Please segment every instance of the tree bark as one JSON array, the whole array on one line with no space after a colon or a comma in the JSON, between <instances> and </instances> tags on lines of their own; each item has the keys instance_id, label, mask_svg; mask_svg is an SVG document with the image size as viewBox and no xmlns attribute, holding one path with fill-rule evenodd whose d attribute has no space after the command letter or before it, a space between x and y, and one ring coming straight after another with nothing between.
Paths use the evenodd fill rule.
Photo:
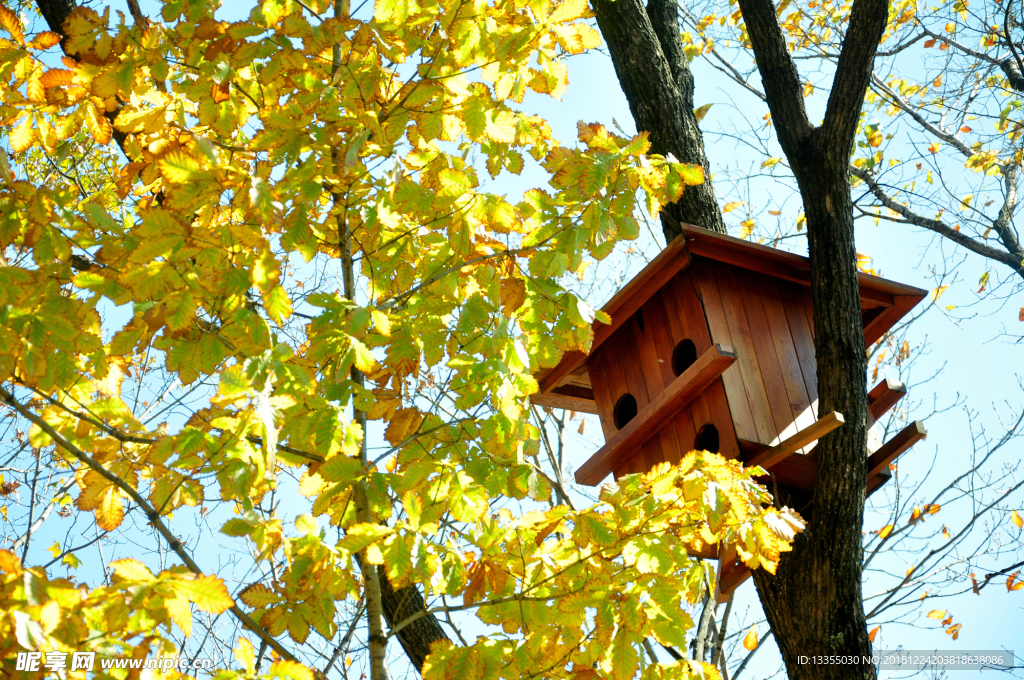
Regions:
<instances>
[{"instance_id":1,"label":"tree bark","mask_svg":"<svg viewBox=\"0 0 1024 680\"><path fill-rule=\"evenodd\" d=\"M822 126L814 128L807 119L800 80L771 0L738 0L759 67L777 136L796 177L807 217L819 400L819 410L843 412L846 424L818 442L818 472L808 530L797 537L792 552L784 555L775 576L757 569L754 580L767 617L778 642L790 678L876 678L873 665L799 664L798 656L869 655L871 649L863 607L861 581L863 515L867 467L867 433L866 358L857 275L849 165L855 135L877 47L887 22L888 4L883 0L855 0Z\"/></svg>"},{"instance_id":2,"label":"tree bark","mask_svg":"<svg viewBox=\"0 0 1024 680\"><path fill-rule=\"evenodd\" d=\"M667 242L679 234L678 223L689 223L722 233L726 230L711 182L710 168L705 153L703 139L693 112L694 82L680 36L676 0L650 0L645 10L639 0L592 0L599 27L608 46L619 82L626 96L638 130L650 133L651 152L666 156L671 153L681 162L702 165L706 180L702 185L687 188L678 202L665 207L662 223Z\"/></svg>"},{"instance_id":3,"label":"tree bark","mask_svg":"<svg viewBox=\"0 0 1024 680\"><path fill-rule=\"evenodd\" d=\"M402 627L396 635L410 661L417 669L421 670L434 642L450 639L433 614L426 614ZM408 618L426 610L426 604L416 585L409 585L396 590L382 570L380 581L381 598L385 617L390 630Z\"/></svg>"},{"instance_id":4,"label":"tree bark","mask_svg":"<svg viewBox=\"0 0 1024 680\"><path fill-rule=\"evenodd\" d=\"M876 49L887 21L888 5L884 0L855 0L823 123L815 128L806 117L802 85L771 0L739 0L779 140L796 177L807 216L820 410L843 412L847 423L820 441L814 507L807 531L798 535L792 552L784 554L775 576L756 569L753 578L790 678L875 678L873 665L799 664L799 656L871 654L861 593L862 536L867 443L866 355L859 298L849 168L855 135ZM652 0L644 12L637 0L593 0L595 12L638 129L651 131L652 151L674 154L682 160L708 166L692 112L693 81L679 42L672 0ZM668 213L676 219L723 231L711 191L708 183L687 192Z\"/></svg>"}]
</instances>

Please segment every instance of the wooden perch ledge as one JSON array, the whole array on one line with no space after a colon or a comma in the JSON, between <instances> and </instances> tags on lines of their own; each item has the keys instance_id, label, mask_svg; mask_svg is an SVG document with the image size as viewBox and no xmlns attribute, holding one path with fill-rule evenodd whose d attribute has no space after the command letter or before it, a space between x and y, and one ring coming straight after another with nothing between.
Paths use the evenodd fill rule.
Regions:
<instances>
[{"instance_id":1,"label":"wooden perch ledge","mask_svg":"<svg viewBox=\"0 0 1024 680\"><path fill-rule=\"evenodd\" d=\"M903 383L885 378L868 393L869 405L869 410L872 416L876 421L906 395L907 391Z\"/></svg>"},{"instance_id":2,"label":"wooden perch ledge","mask_svg":"<svg viewBox=\"0 0 1024 680\"><path fill-rule=\"evenodd\" d=\"M736 361L736 354L731 346L714 345L700 356L695 362L671 383L620 430L576 472L575 478L578 483L592 486L598 484L623 459L634 452L677 412L699 395L729 367Z\"/></svg>"},{"instance_id":3,"label":"wooden perch ledge","mask_svg":"<svg viewBox=\"0 0 1024 680\"><path fill-rule=\"evenodd\" d=\"M768 449L755 454L744 464L748 467L760 466L766 469L770 468L776 463L789 456L798 450L814 442L840 426L845 422L843 415L838 412L832 412L774 447Z\"/></svg>"}]
</instances>

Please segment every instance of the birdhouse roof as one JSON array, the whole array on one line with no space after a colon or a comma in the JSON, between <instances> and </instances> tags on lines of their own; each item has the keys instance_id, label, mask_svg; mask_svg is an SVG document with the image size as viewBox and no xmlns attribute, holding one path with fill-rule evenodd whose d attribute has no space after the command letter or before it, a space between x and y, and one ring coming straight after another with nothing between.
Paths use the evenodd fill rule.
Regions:
<instances>
[{"instance_id":1,"label":"birdhouse roof","mask_svg":"<svg viewBox=\"0 0 1024 680\"><path fill-rule=\"evenodd\" d=\"M689 267L695 258L713 260L810 287L810 261L806 257L684 224L681 235L675 239L601 308L613 319L610 325L594 322L594 339L589 354L577 351L566 353L558 364L536 374L540 389L531 399L537 404L593 413L597 413L586 365L588 357L655 294L679 272ZM927 291L872 275L858 272L865 339L868 345L878 340L926 296Z\"/></svg>"}]
</instances>

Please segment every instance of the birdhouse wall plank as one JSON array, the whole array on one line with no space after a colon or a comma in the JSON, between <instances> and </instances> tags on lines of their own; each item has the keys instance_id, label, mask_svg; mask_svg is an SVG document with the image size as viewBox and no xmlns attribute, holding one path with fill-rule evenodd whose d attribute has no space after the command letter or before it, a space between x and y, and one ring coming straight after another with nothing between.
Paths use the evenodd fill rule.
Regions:
<instances>
[{"instance_id":1,"label":"birdhouse wall plank","mask_svg":"<svg viewBox=\"0 0 1024 680\"><path fill-rule=\"evenodd\" d=\"M755 431L753 441L768 444L776 437L775 425L769 405L767 393L761 373L756 350L747 321L742 298L743 291L738 289L729 265L704 260L699 267L695 267L705 300L716 296L719 303L705 306L706 310L721 306L721 317L716 310L714 323L710 311L708 317L713 340L720 343L728 343L735 347L738 359L735 365L726 372L739 370L743 385L736 389L725 383L730 407L734 414L740 407L741 401L746 401L752 417Z\"/></svg>"},{"instance_id":2,"label":"birdhouse wall plank","mask_svg":"<svg viewBox=\"0 0 1024 680\"><path fill-rule=\"evenodd\" d=\"M665 358L664 369L673 380L676 376L672 365L674 349L682 340L689 339L694 343L695 355L699 356L712 346L702 307L694 289L693 282L688 271L677 275L662 290L656 302L652 300L653 305L659 305L665 320L666 336L663 340ZM698 408L697 402L703 399L703 394L673 419L672 429L681 455L694 449L698 429L707 422L693 412Z\"/></svg>"},{"instance_id":3,"label":"birdhouse wall plank","mask_svg":"<svg viewBox=\"0 0 1024 680\"><path fill-rule=\"evenodd\" d=\"M597 351L592 354L587 363L593 387L594 399L596 404L605 441L617 431L612 422L612 413L614 405L614 396L612 392L612 378L609 371L607 357L604 353Z\"/></svg>"},{"instance_id":4,"label":"birdhouse wall plank","mask_svg":"<svg viewBox=\"0 0 1024 680\"><path fill-rule=\"evenodd\" d=\"M647 334L640 329L643 309L640 309L622 328L617 339L617 357L627 377L628 391L637 398L638 410L643 408L664 389L654 375L654 382L649 389L648 382L653 376L648 376L644 368L642 358L643 353L641 348L646 345L651 348L645 341ZM671 458L674 442L670 440L663 442L664 434L659 432L641 447L646 463L645 470L660 462ZM638 393L644 394L642 400Z\"/></svg>"},{"instance_id":5,"label":"birdhouse wall plank","mask_svg":"<svg viewBox=\"0 0 1024 680\"><path fill-rule=\"evenodd\" d=\"M672 353L678 342L683 336L674 330L681 312L669 313L665 297L670 290L666 287L650 300L645 307L646 331L654 345L658 359L656 365L652 363L652 369L657 369L662 383L667 386L677 377L672 368ZM679 462L684 454L692 450L696 433L690 408L686 408L677 413L665 429L666 438L671 438L672 448L665 448L666 460L673 463ZM711 346L696 342L698 356L702 348L706 349ZM689 276L684 273L676 276L673 280ZM704 329L705 337L708 332Z\"/></svg>"},{"instance_id":6,"label":"birdhouse wall plank","mask_svg":"<svg viewBox=\"0 0 1024 680\"><path fill-rule=\"evenodd\" d=\"M747 320L762 380L768 400L768 409L773 419L775 438L771 443L776 443L796 433L795 414L789 402L789 398L762 303L760 287L764 282L759 280L756 274L740 269L731 268L724 275L731 275L735 281L740 304Z\"/></svg>"},{"instance_id":7,"label":"birdhouse wall plank","mask_svg":"<svg viewBox=\"0 0 1024 680\"><path fill-rule=\"evenodd\" d=\"M806 316L807 302L810 298L810 291L805 287L785 281L776 281L783 304L800 367L805 387L814 417L818 418L816 368L812 316Z\"/></svg>"},{"instance_id":8,"label":"birdhouse wall plank","mask_svg":"<svg viewBox=\"0 0 1024 680\"><path fill-rule=\"evenodd\" d=\"M816 420L811 405L811 401L807 391L795 346L795 342L785 313L785 303L781 298L775 279L766 279L760 289L760 299L768 325L792 412L795 417L796 429L801 430L812 425Z\"/></svg>"},{"instance_id":9,"label":"birdhouse wall plank","mask_svg":"<svg viewBox=\"0 0 1024 680\"><path fill-rule=\"evenodd\" d=\"M775 424L775 439L770 443L775 444L795 434L800 428L813 424L814 419L810 417L807 404L794 403L794 391L805 392L800 378L787 385L787 378L783 368L786 358L779 350L789 335L788 324L773 329L765 309L769 290L774 287L774 280L764 275L736 268L732 271L742 295L742 302L751 331L763 380L769 400L768 404ZM805 393L802 400L807 401Z\"/></svg>"},{"instance_id":10,"label":"birdhouse wall plank","mask_svg":"<svg viewBox=\"0 0 1024 680\"><path fill-rule=\"evenodd\" d=\"M711 272L700 267L694 267L691 271L691 277L700 295L710 335L718 342L735 347L716 282ZM758 437L753 414L747 399L741 371L739 365L735 365L723 373L722 380L737 439L756 441Z\"/></svg>"},{"instance_id":11,"label":"birdhouse wall plank","mask_svg":"<svg viewBox=\"0 0 1024 680\"><path fill-rule=\"evenodd\" d=\"M675 377L671 372L671 368L665 369L671 364L670 354L671 342L668 333L660 291L652 297L635 316L632 326L635 345L643 375L647 385L648 393L652 398L662 392ZM656 435L655 454L647 457L651 466L661 461L678 462L681 458L677 440L673 432L667 428Z\"/></svg>"},{"instance_id":12,"label":"birdhouse wall plank","mask_svg":"<svg viewBox=\"0 0 1024 680\"><path fill-rule=\"evenodd\" d=\"M652 298L644 310L656 319L664 318L669 336L661 340L662 354L669 358L662 365L664 374L668 376L666 384L676 377L671 357L678 344L685 340L692 340L697 357L709 349L712 343L703 306L697 294L697 288L689 272L685 271L678 274L663 288L660 295ZM688 408L681 411L675 420L682 421L675 426L677 449L681 455L693 449L698 431L703 425L714 424L719 434L719 453L730 459L739 457L740 453L724 387L720 379L706 389Z\"/></svg>"},{"instance_id":13,"label":"birdhouse wall plank","mask_svg":"<svg viewBox=\"0 0 1024 680\"><path fill-rule=\"evenodd\" d=\"M712 344L706 313L698 293L698 286L690 272L686 271L676 275L662 291L662 300L672 334L672 347L684 339L693 339L697 355L703 354ZM719 453L730 459L738 458L740 454L734 422L736 414L731 413L722 379L709 387L689 411L692 426L682 425L677 434L681 451L686 452L692 449L699 428L710 421L719 429L720 441ZM749 422L749 409L745 413Z\"/></svg>"}]
</instances>

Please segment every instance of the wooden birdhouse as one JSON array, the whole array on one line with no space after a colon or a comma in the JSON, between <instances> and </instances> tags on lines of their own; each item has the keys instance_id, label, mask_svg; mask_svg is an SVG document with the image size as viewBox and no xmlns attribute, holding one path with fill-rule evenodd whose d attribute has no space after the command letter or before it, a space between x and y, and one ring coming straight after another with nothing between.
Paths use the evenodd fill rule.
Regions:
<instances>
[{"instance_id":1,"label":"wooden birdhouse","mask_svg":"<svg viewBox=\"0 0 1024 680\"><path fill-rule=\"evenodd\" d=\"M808 258L683 224L683 236L676 239L602 308L612 319L611 325L595 324L591 353L570 352L555 366L538 374L539 390L532 403L598 414L607 443L575 472L577 483L598 485L607 476L646 471L661 461L677 462L691 449L707 450L765 468L772 476L772 489L806 516L810 512L817 467L813 446L819 438L844 423L842 413L819 413ZM922 300L927 291L861 273L859 277L865 341L870 346ZM890 463L926 434L917 421L884 445L875 441L865 455L869 456L868 495L888 480ZM750 574L727 546L718 546L700 556L720 558L719 595L723 598ZM869 392L870 425L906 394L903 385L884 380Z\"/></svg>"}]
</instances>

